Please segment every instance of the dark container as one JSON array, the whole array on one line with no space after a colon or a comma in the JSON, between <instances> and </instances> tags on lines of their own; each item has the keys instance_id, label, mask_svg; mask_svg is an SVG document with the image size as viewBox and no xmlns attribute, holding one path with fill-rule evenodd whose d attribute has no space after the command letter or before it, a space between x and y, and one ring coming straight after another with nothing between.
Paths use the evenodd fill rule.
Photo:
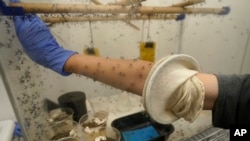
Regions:
<instances>
[{"instance_id":1,"label":"dark container","mask_svg":"<svg viewBox=\"0 0 250 141\"><path fill-rule=\"evenodd\" d=\"M78 122L80 118L84 115L87 115L86 100L86 96L84 92L78 91L72 91L74 92L69 92L64 94L59 97L58 98L58 102L61 107L65 107L73 109L74 113L73 116L73 120L77 122Z\"/></svg>"},{"instance_id":2,"label":"dark container","mask_svg":"<svg viewBox=\"0 0 250 141\"><path fill-rule=\"evenodd\" d=\"M140 134L140 138L143 136L151 136L149 135L145 135L147 134L145 131L150 128L154 129L157 133L150 139L146 141L166 141L171 133L174 131L174 126L171 124L160 124L152 120L149 115L145 112L139 112L134 114L133 114L123 117L116 119L111 123L111 126L117 129L120 133L122 137L122 141L126 141L124 134L125 133L131 133L130 135L132 136L136 134Z\"/></svg>"}]
</instances>

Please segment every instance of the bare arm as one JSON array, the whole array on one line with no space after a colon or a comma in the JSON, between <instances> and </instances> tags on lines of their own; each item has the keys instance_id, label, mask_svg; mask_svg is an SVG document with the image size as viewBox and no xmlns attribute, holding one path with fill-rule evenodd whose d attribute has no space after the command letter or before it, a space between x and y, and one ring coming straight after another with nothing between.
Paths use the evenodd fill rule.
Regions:
<instances>
[{"instance_id":1,"label":"bare arm","mask_svg":"<svg viewBox=\"0 0 250 141\"><path fill-rule=\"evenodd\" d=\"M197 73L197 76L203 84L205 89L205 94L204 105L203 109L206 110L212 110L213 108L218 95L218 82L216 76L212 74L199 73L198 75Z\"/></svg>"},{"instance_id":2,"label":"bare arm","mask_svg":"<svg viewBox=\"0 0 250 141\"><path fill-rule=\"evenodd\" d=\"M113 59L102 57L91 56L87 55L75 54L68 59L64 66L64 71L67 72L79 74L84 75L95 80L99 81L114 87L134 93L142 96L142 92L146 78L152 66L152 63L150 62L139 60L114 59Z\"/></svg>"},{"instance_id":3,"label":"bare arm","mask_svg":"<svg viewBox=\"0 0 250 141\"><path fill-rule=\"evenodd\" d=\"M77 54L75 54L68 59L64 66L64 71L68 72L73 73L84 75L93 79L123 90L129 91L136 94L141 95L143 90L144 84L147 76L153 64L150 62L139 60L114 59L99 57ZM198 73L197 76L203 84L205 88L205 92L204 109L207 110L211 110L213 107L218 94L218 84L217 79L213 74Z\"/></svg>"}]
</instances>

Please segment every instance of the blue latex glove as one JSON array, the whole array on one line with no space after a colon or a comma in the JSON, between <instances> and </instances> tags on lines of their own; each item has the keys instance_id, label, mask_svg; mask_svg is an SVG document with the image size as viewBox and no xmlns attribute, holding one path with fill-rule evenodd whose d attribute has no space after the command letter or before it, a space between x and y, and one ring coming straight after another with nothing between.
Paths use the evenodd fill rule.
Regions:
<instances>
[{"instance_id":1,"label":"blue latex glove","mask_svg":"<svg viewBox=\"0 0 250 141\"><path fill-rule=\"evenodd\" d=\"M15 123L14 134L14 136L22 137L23 136L19 125L16 121Z\"/></svg>"},{"instance_id":2,"label":"blue latex glove","mask_svg":"<svg viewBox=\"0 0 250 141\"><path fill-rule=\"evenodd\" d=\"M71 50L66 50L63 48L59 46L59 45L52 35L49 29L45 24L37 15L32 14L28 14L24 16L14 16L14 23L16 31L17 36L19 40L22 45L24 50L29 57L34 61L39 64L44 66L45 67L49 68L62 75L68 75L70 74L63 71L63 67L65 63L69 57L76 53L77 52L69 51ZM16 2L16 0L11 0L12 2Z\"/></svg>"}]
</instances>

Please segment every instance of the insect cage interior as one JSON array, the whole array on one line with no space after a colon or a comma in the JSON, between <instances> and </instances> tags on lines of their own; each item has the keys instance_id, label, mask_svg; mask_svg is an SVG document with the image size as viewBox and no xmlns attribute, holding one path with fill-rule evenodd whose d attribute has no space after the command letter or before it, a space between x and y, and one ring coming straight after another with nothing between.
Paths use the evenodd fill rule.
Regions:
<instances>
[{"instance_id":1,"label":"insect cage interior","mask_svg":"<svg viewBox=\"0 0 250 141\"><path fill-rule=\"evenodd\" d=\"M250 34L250 18L247 18L250 1L246 0L239 1L229 0L210 0L205 1L190 0L190 2L183 0L90 0L19 0L24 3L39 4L55 4L53 8L57 8L56 4L64 4L65 9L73 4L97 7L97 11L86 8L83 12L62 13L38 13L38 15L47 25L50 29L52 34L60 45L66 49L75 51L82 54L121 59L134 59L135 61L139 59L155 62L167 55L180 54L187 54L193 56L200 64L203 72L227 74L240 74L249 73L250 65L247 60L250 60L250 46L249 42ZM81 125L87 126L91 118L100 117L95 123L102 125L101 128L108 126L110 131L116 139L119 138L119 131L111 126L112 121L122 117L126 117L135 113L144 111L141 97L128 92L117 89L81 75L73 74L69 76L62 76L49 69L39 65L32 61L24 52L15 32L12 16L0 15L0 28L1 32L0 45L0 52L1 74L17 119L21 127L24 138L28 141L41 141L52 125L59 124L64 127L68 123L60 124L63 120L59 121L58 113L62 113L64 118L66 118L74 123L77 129L70 133L76 136L80 136L79 130L91 133L94 131L87 129L85 131ZM177 140L189 138L203 130L211 127L211 111L203 111L198 118L192 124L181 119L173 123L174 130L167 140ZM109 9L109 6L118 6L118 10L115 8L113 13L105 12L105 8ZM158 13L157 10L160 7L167 7L171 9ZM158 7L151 11L143 10L146 7ZM34 6L31 12L36 13L33 9L43 9ZM183 7L193 12L182 11ZM178 9L177 12L168 12L173 9ZM71 104L79 103L76 107ZM8 5L9 1L3 1ZM129 6L127 10L122 9Z\"/></svg>"}]
</instances>

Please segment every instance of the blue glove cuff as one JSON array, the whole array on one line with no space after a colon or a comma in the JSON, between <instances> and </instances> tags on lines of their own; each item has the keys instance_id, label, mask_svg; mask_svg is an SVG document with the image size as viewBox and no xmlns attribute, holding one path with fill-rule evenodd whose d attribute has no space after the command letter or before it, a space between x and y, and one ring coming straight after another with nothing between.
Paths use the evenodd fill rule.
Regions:
<instances>
[{"instance_id":1,"label":"blue glove cuff","mask_svg":"<svg viewBox=\"0 0 250 141\"><path fill-rule=\"evenodd\" d=\"M70 57L78 52L74 52L70 50L66 50L61 47L57 48L54 52L50 52L46 55L45 55L46 57L44 61L46 63L42 64L46 67L51 69L60 74L64 76L67 76L71 74L72 73L65 72L64 70L64 66L66 62L69 58Z\"/></svg>"},{"instance_id":2,"label":"blue glove cuff","mask_svg":"<svg viewBox=\"0 0 250 141\"><path fill-rule=\"evenodd\" d=\"M66 50L63 48L59 46L59 45L51 33L49 29L44 23L37 15L32 14L28 14L24 16L15 16L14 19L14 23L17 35L19 40L22 45L24 50L29 57L34 61L39 64L51 69L60 74L65 76L70 74L65 72L63 70L64 65L68 58L74 54L76 54L77 53L69 50Z\"/></svg>"}]
</instances>

